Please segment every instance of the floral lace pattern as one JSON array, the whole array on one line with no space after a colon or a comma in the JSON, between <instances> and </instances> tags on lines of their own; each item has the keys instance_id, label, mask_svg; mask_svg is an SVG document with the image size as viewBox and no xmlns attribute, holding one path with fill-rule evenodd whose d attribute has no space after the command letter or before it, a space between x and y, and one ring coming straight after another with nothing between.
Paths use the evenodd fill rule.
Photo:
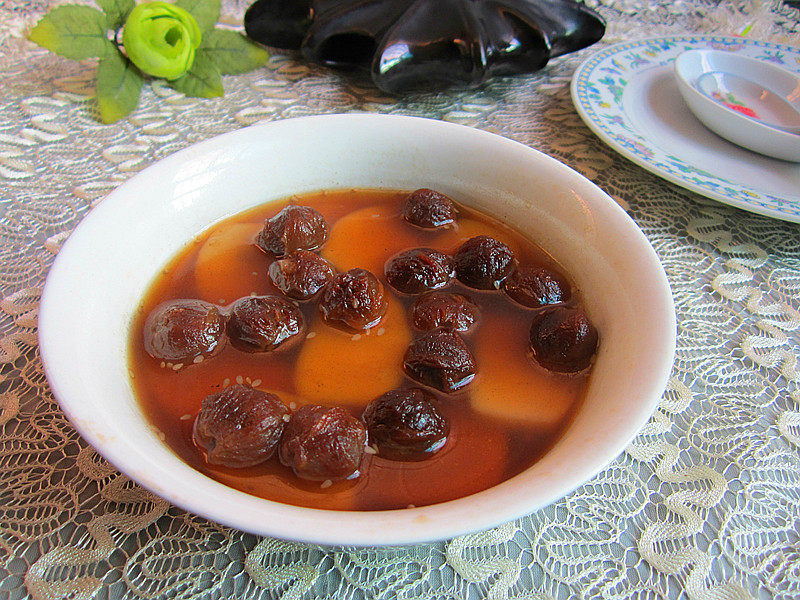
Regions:
<instances>
[{"instance_id":1,"label":"floral lace pattern","mask_svg":"<svg viewBox=\"0 0 800 600\"><path fill-rule=\"evenodd\" d=\"M328 72L277 54L262 71L225 79L225 98L195 101L157 84L145 90L139 110L115 126L102 126L89 117L93 62L68 62L24 42L23 33L47 8L45 1L15 0L0 7L0 305L0 596L17 599L162 598L399 599L690 598L736 599L770 597L786 600L800 597L800 232L795 225L740 211L678 188L631 164L604 145L585 126L571 105L570 76L592 49L559 59L537 74L492 81L479 90L446 92L395 99L378 94L365 78ZM80 439L56 405L45 379L37 348L36 325L38 303L45 275L68 233L102 197L138 170L194 142L262 120L351 111L409 114L448 120L496 132L550 154L592 179L622 204L648 237L666 268L678 312L678 349L671 382L650 422L624 454L592 480L552 506L502 527L440 543L385 549L324 548L255 537L211 523L177 509L123 477ZM684 32L736 34L749 26L749 36L798 45L798 11L769 2L598 0L592 2L610 21L608 41ZM227 19L234 24L245 5L229 4Z\"/></svg>"}]
</instances>

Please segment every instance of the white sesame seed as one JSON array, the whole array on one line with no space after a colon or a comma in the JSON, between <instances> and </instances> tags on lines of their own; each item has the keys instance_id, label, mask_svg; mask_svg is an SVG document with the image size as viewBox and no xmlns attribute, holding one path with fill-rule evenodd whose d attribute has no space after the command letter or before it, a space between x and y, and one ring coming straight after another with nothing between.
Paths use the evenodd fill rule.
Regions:
<instances>
[{"instance_id":1,"label":"white sesame seed","mask_svg":"<svg viewBox=\"0 0 800 600\"><path fill-rule=\"evenodd\" d=\"M244 381L243 377L240 375L239 374L236 378L236 383L241 385Z\"/></svg>"},{"instance_id":2,"label":"white sesame seed","mask_svg":"<svg viewBox=\"0 0 800 600\"><path fill-rule=\"evenodd\" d=\"M331 487L333 482L329 479L321 483L320 486L321 489L325 489L329 487Z\"/></svg>"},{"instance_id":3,"label":"white sesame seed","mask_svg":"<svg viewBox=\"0 0 800 600\"><path fill-rule=\"evenodd\" d=\"M248 377L246 377L245 380L249 385L252 385L252 382L250 378Z\"/></svg>"},{"instance_id":4,"label":"white sesame seed","mask_svg":"<svg viewBox=\"0 0 800 600\"><path fill-rule=\"evenodd\" d=\"M252 275L257 276L258 274L258 272L257 271L253 271L252 274Z\"/></svg>"},{"instance_id":5,"label":"white sesame seed","mask_svg":"<svg viewBox=\"0 0 800 600\"><path fill-rule=\"evenodd\" d=\"M354 341L357 341L361 339L361 334L354 334L351 339Z\"/></svg>"},{"instance_id":6,"label":"white sesame seed","mask_svg":"<svg viewBox=\"0 0 800 600\"><path fill-rule=\"evenodd\" d=\"M198 364L204 361L204 356L200 355L193 359L193 363Z\"/></svg>"},{"instance_id":7,"label":"white sesame seed","mask_svg":"<svg viewBox=\"0 0 800 600\"><path fill-rule=\"evenodd\" d=\"M157 436L162 442L165 441L166 437L163 431L157 430L156 432Z\"/></svg>"},{"instance_id":8,"label":"white sesame seed","mask_svg":"<svg viewBox=\"0 0 800 600\"><path fill-rule=\"evenodd\" d=\"M371 446L367 445L364 450L366 454L373 454L371 455L377 454L377 450Z\"/></svg>"},{"instance_id":9,"label":"white sesame seed","mask_svg":"<svg viewBox=\"0 0 800 600\"><path fill-rule=\"evenodd\" d=\"M316 332L312 331L313 332L309 332L306 337L308 339L310 339L316 336L317 335Z\"/></svg>"},{"instance_id":10,"label":"white sesame seed","mask_svg":"<svg viewBox=\"0 0 800 600\"><path fill-rule=\"evenodd\" d=\"M174 371L178 371L179 370L184 366L183 363L177 363L173 365L172 368Z\"/></svg>"},{"instance_id":11,"label":"white sesame seed","mask_svg":"<svg viewBox=\"0 0 800 600\"><path fill-rule=\"evenodd\" d=\"M186 421L191 419L193 415L189 414L185 414L180 417L181 422L182 421Z\"/></svg>"},{"instance_id":12,"label":"white sesame seed","mask_svg":"<svg viewBox=\"0 0 800 600\"><path fill-rule=\"evenodd\" d=\"M294 411L297 407L297 404L293 401L292 400L289 404L289 408Z\"/></svg>"},{"instance_id":13,"label":"white sesame seed","mask_svg":"<svg viewBox=\"0 0 800 600\"><path fill-rule=\"evenodd\" d=\"M412 509L417 507L413 504L409 504L407 507L408 509Z\"/></svg>"},{"instance_id":14,"label":"white sesame seed","mask_svg":"<svg viewBox=\"0 0 800 600\"><path fill-rule=\"evenodd\" d=\"M384 334L386 330L385 329L384 327L380 327L376 332L378 336L380 336Z\"/></svg>"},{"instance_id":15,"label":"white sesame seed","mask_svg":"<svg viewBox=\"0 0 800 600\"><path fill-rule=\"evenodd\" d=\"M261 379L256 379L252 381L252 385L253 387L257 387L261 385L262 381Z\"/></svg>"},{"instance_id":16,"label":"white sesame seed","mask_svg":"<svg viewBox=\"0 0 800 600\"><path fill-rule=\"evenodd\" d=\"M284 414L282 418L284 422L288 422L287 423L291 420L291 416L288 414Z\"/></svg>"},{"instance_id":17,"label":"white sesame seed","mask_svg":"<svg viewBox=\"0 0 800 600\"><path fill-rule=\"evenodd\" d=\"M225 378L222 385L224 386L222 387L226 387L230 385L231 381L229 378Z\"/></svg>"},{"instance_id":18,"label":"white sesame seed","mask_svg":"<svg viewBox=\"0 0 800 600\"><path fill-rule=\"evenodd\" d=\"M164 361L161 361L160 366L162 369L165 368L166 364Z\"/></svg>"},{"instance_id":19,"label":"white sesame seed","mask_svg":"<svg viewBox=\"0 0 800 600\"><path fill-rule=\"evenodd\" d=\"M172 369L173 367L173 363L169 362L167 362L166 365L167 368Z\"/></svg>"}]
</instances>

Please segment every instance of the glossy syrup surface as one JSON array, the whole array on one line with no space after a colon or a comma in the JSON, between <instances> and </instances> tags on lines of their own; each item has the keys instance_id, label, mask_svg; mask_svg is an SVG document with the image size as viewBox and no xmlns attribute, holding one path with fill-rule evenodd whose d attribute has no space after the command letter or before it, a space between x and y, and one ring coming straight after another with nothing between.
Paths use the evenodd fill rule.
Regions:
<instances>
[{"instance_id":1,"label":"glossy syrup surface","mask_svg":"<svg viewBox=\"0 0 800 600\"><path fill-rule=\"evenodd\" d=\"M449 422L451 432L443 448L426 460L405 462L365 453L359 477L327 486L299 479L275 457L255 467L236 469L207 464L192 440L192 426L204 397L238 381L277 394L291 408L305 404L340 405L359 418L370 401L390 389L419 386L402 372L403 356L411 340L420 335L412 326L408 312L416 297L397 293L385 282L384 265L391 256L409 248L427 247L451 253L467 238L486 234L507 243L522 264L542 265L563 272L540 248L515 231L492 218L460 206L456 226L430 231L409 225L401 216L401 200L408 192L368 190L317 192L263 205L214 225L181 251L159 275L144 298L132 327L129 357L134 386L145 415L174 452L191 467L224 484L253 495L293 505L338 510L388 510L439 503L482 491L520 473L538 460L564 432L583 399L589 375L566 376L549 373L530 360L527 337L534 311L516 304L503 291L477 291L455 282L445 290L466 295L482 309L477 326L463 336L475 357L478 372L473 382L453 395L434 391L440 411ZM314 207L326 217L330 235L320 252L339 272L358 267L372 271L383 283L389 304L381 323L362 333L344 332L321 321L316 298L298 303L306 321L303 338L267 353L244 353L228 344L218 355L195 364L173 365L150 357L143 348L143 322L154 307L166 300L195 297L224 307L244 295L283 295L271 283L266 272L273 259L252 243L265 222L290 202Z\"/></svg>"}]
</instances>

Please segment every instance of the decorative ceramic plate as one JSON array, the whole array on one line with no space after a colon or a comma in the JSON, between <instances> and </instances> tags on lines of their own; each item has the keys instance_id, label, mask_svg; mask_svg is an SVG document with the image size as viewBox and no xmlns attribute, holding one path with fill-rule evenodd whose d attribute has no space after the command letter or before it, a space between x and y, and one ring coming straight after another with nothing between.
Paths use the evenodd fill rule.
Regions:
<instances>
[{"instance_id":1,"label":"decorative ceramic plate","mask_svg":"<svg viewBox=\"0 0 800 600\"><path fill-rule=\"evenodd\" d=\"M604 142L633 162L675 184L721 202L752 212L792 222L800 222L800 164L767 157L740 147L716 135L699 122L683 101L674 79L673 64L676 57L687 49L708 48L727 51L776 64L791 71L800 73L800 49L742 38L711 36L682 36L627 42L611 46L593 55L578 68L573 77L571 89L573 101L580 116Z\"/></svg>"}]
</instances>

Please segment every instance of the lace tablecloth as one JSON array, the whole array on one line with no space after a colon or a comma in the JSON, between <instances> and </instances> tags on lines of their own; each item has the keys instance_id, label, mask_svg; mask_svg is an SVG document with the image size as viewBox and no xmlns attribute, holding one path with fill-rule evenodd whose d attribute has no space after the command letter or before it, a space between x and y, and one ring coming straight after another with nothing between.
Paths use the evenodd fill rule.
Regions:
<instances>
[{"instance_id":1,"label":"lace tablecloth","mask_svg":"<svg viewBox=\"0 0 800 600\"><path fill-rule=\"evenodd\" d=\"M568 90L571 74L592 49L554 61L542 73L491 82L481 90L422 95L399 100L380 95L364 80L337 75L278 54L257 73L226 78L224 99L190 100L157 83L145 90L139 110L114 126L102 126L89 117L94 63L62 60L23 40L24 32L49 6L42 0L0 2L0 432L0 598L66 599L103 598L333 598L518 599L527 598L800 598L800 227L730 208L671 185L618 156L595 137L575 113ZM36 318L42 284L55 255L75 225L102 197L141 168L197 141L262 120L351 111L409 114L448 120L496 132L550 154L588 176L621 203L649 238L665 267L675 298L678 316L678 348L672 378L656 413L637 439L605 471L561 501L526 518L492 530L441 543L394 549L327 549L246 535L181 511L124 478L80 439L56 405L44 376L37 349ZM797 44L798 11L766 2L621 0L598 5L611 24L605 42L666 33L745 31L752 37ZM245 5L227 5L227 19L235 24Z\"/></svg>"}]
</instances>

